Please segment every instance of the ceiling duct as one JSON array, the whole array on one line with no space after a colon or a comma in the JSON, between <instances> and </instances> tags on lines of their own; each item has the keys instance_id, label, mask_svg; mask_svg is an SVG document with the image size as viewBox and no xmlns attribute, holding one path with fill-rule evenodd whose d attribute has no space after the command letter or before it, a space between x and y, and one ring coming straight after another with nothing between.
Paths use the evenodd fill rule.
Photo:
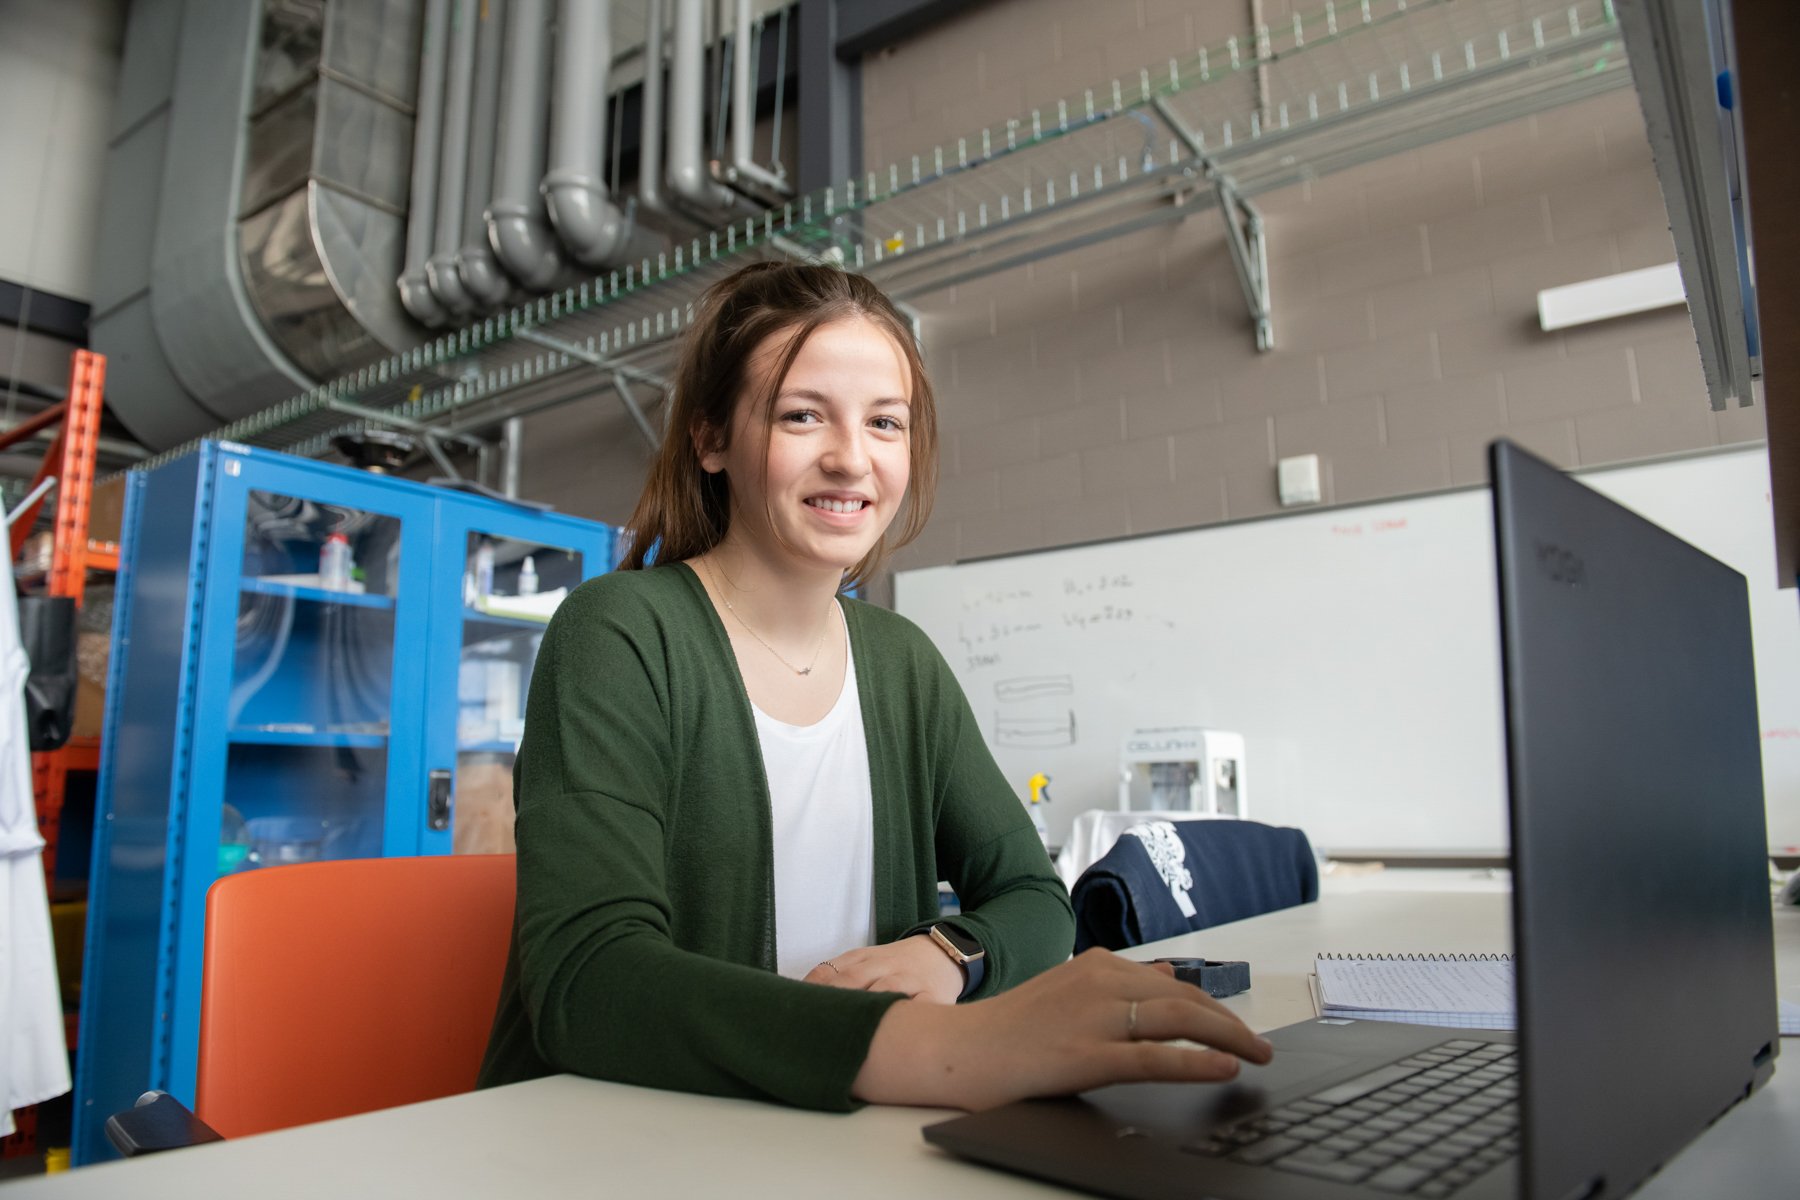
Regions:
<instances>
[{"instance_id":1,"label":"ceiling duct","mask_svg":"<svg viewBox=\"0 0 1800 1200\"><path fill-rule=\"evenodd\" d=\"M403 307L393 284L403 264L420 34L425 0L264 0L262 46L255 74L255 101L244 142L246 161L236 234L246 293L263 327L290 360L316 379L357 367L416 344L422 332ZM272 53L280 38L290 40L317 37L316 58L291 52ZM229 395L212 401L237 415L256 410Z\"/></svg>"}]
</instances>

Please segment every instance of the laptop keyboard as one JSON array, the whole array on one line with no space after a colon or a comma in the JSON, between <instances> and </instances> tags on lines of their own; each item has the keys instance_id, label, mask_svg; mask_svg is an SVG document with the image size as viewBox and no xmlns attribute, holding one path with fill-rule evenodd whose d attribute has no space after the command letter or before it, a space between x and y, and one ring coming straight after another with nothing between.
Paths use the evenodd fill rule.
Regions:
<instances>
[{"instance_id":1,"label":"laptop keyboard","mask_svg":"<svg viewBox=\"0 0 1800 1200\"><path fill-rule=\"evenodd\" d=\"M1307 1097L1219 1129L1182 1147L1189 1152L1402 1194L1427 1197L1444 1197L1517 1153L1516 1046L1455 1039Z\"/></svg>"}]
</instances>

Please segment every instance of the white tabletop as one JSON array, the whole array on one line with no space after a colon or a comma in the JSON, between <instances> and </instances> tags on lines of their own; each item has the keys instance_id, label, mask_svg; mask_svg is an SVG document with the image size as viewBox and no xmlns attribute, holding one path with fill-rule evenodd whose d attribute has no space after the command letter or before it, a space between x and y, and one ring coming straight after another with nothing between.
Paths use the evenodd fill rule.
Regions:
<instances>
[{"instance_id":1,"label":"white tabletop","mask_svg":"<svg viewBox=\"0 0 1800 1200\"><path fill-rule=\"evenodd\" d=\"M6 1185L6 1200L131 1196L135 1200L208 1196L345 1200L412 1195L457 1197L729 1194L742 1197L981 1197L1068 1196L1066 1191L956 1161L924 1143L919 1127L946 1114L933 1110L876 1107L836 1116L559 1076L503 1088ZM1259 1030L1312 1016L1305 976L1318 951L1505 951L1509 941L1505 886L1471 872L1443 872L1441 889L1421 889L1420 872L1392 872L1389 879L1327 880L1323 901L1146 947L1132 954L1244 959L1252 964L1253 990L1228 1002ZM1718 1123L1638 1194L1651 1200L1705 1196L1790 1197L1800 1174L1800 1058L1778 1068L1773 1082ZM1781 910L1775 920L1783 997L1800 1002L1800 910Z\"/></svg>"}]
</instances>

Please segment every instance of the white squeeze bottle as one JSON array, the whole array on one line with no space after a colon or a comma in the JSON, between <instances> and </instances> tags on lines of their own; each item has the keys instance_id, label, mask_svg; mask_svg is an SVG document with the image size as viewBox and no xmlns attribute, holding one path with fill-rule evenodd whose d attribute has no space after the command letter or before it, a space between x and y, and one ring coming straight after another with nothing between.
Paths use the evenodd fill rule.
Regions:
<instances>
[{"instance_id":1,"label":"white squeeze bottle","mask_svg":"<svg viewBox=\"0 0 1800 1200\"><path fill-rule=\"evenodd\" d=\"M475 591L478 598L485 598L493 594L493 580L495 556L492 544L484 540L478 545L475 556Z\"/></svg>"},{"instance_id":2,"label":"white squeeze bottle","mask_svg":"<svg viewBox=\"0 0 1800 1200\"><path fill-rule=\"evenodd\" d=\"M536 571L533 557L528 555L524 559L517 580L517 594L523 596L536 594L538 590L538 576Z\"/></svg>"},{"instance_id":3,"label":"white squeeze bottle","mask_svg":"<svg viewBox=\"0 0 1800 1200\"><path fill-rule=\"evenodd\" d=\"M350 580L350 550L347 537L343 532L332 532L327 538L321 550L319 574L319 585L323 590L338 591L348 591Z\"/></svg>"}]
</instances>

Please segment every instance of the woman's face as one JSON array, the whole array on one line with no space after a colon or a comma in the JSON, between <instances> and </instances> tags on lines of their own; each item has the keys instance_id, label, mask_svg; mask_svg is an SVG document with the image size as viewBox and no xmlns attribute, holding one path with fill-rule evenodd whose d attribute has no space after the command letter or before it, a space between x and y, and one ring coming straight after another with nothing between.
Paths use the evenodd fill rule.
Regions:
<instances>
[{"instance_id":1,"label":"woman's face","mask_svg":"<svg viewBox=\"0 0 1800 1200\"><path fill-rule=\"evenodd\" d=\"M910 476L911 372L894 338L863 316L854 316L819 326L800 349L767 415L760 402L795 331L772 334L751 356L744 393L735 404L728 448L711 448L700 456L704 470L727 473L733 499L730 536L796 566L848 570L868 554L899 510Z\"/></svg>"}]
</instances>

